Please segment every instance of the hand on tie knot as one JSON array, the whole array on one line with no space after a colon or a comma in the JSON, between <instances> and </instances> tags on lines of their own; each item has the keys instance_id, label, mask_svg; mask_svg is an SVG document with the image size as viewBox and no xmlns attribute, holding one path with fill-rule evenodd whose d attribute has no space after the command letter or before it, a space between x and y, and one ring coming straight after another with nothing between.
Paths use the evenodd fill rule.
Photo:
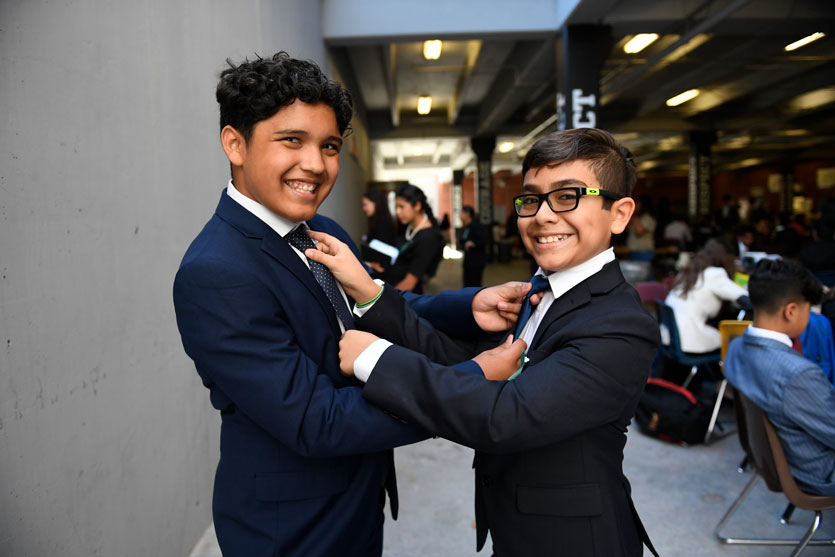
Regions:
<instances>
[{"instance_id":1,"label":"hand on tie knot","mask_svg":"<svg viewBox=\"0 0 835 557\"><path fill-rule=\"evenodd\" d=\"M473 298L472 307L475 320L479 327L484 331L493 332L505 331L509 329L516 323L525 298L531 287L531 282L512 281L500 285L480 290ZM531 295L531 304L537 305L542 297L542 293Z\"/></svg>"},{"instance_id":2,"label":"hand on tie knot","mask_svg":"<svg viewBox=\"0 0 835 557\"><path fill-rule=\"evenodd\" d=\"M324 232L310 231L310 237L317 241L316 250L310 249L305 251L306 257L327 267L336 280L340 282L346 293L358 303L362 303L375 297L380 292L380 286L375 283L362 264L356 257L347 244Z\"/></svg>"}]
</instances>

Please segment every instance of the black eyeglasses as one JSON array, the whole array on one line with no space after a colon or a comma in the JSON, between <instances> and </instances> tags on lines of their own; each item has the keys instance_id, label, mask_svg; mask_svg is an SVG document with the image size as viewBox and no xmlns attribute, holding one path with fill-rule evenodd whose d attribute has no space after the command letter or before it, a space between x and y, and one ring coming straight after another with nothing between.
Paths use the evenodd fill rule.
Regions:
<instances>
[{"instance_id":1,"label":"black eyeglasses","mask_svg":"<svg viewBox=\"0 0 835 557\"><path fill-rule=\"evenodd\" d=\"M519 217L531 217L537 214L543 201L547 201L549 207L555 213L572 211L578 207L580 198L582 195L599 196L613 200L619 200L625 196L599 188L577 187L564 187L542 194L524 194L513 197L514 208Z\"/></svg>"}]
</instances>

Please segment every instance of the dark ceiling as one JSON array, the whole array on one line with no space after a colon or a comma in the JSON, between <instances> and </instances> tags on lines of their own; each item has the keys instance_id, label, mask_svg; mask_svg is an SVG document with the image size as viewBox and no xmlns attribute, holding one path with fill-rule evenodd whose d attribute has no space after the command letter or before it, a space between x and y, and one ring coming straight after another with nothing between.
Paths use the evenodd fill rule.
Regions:
<instances>
[{"instance_id":1,"label":"dark ceiling","mask_svg":"<svg viewBox=\"0 0 835 557\"><path fill-rule=\"evenodd\" d=\"M690 131L715 131L714 167L720 170L809 159L835 159L835 0L737 0L733 1L583 0L569 17L568 24L599 24L611 27L612 48L600 72L600 106L597 126L614 132L633 152L642 172L686 172ZM536 135L556 129L556 32L484 37L411 37L406 41L328 45L342 76L358 98L366 118L374 155L382 168L436 166L460 168L472 161L468 138L475 136L497 136L497 144L511 140L515 145L506 153L495 152L494 163L516 164ZM661 37L639 54L624 54L623 44L636 33L657 33ZM422 58L422 40L444 38L442 56L433 62ZM688 89L700 89L699 97L671 109L664 101ZM783 47L814 32L823 32L827 36L789 53ZM421 117L416 112L417 96L424 94L433 96L432 113ZM405 149L406 140L420 140L425 147ZM508 2L508 11L517 4Z\"/></svg>"}]
</instances>

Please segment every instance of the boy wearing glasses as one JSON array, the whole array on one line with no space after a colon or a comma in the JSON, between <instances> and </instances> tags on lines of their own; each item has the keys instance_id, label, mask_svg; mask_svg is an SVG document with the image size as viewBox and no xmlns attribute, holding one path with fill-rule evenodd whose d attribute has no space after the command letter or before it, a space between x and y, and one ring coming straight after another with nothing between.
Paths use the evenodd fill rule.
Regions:
<instances>
[{"instance_id":1,"label":"boy wearing glasses","mask_svg":"<svg viewBox=\"0 0 835 557\"><path fill-rule=\"evenodd\" d=\"M366 382L362 396L401 418L455 442L475 448L477 546L480 550L490 529L495 556L640 556L645 544L656 554L631 501L629 483L621 470L626 434L660 340L656 323L644 309L634 289L626 283L610 246L611 235L623 232L636 206L630 196L636 172L631 156L609 133L596 129L576 129L549 134L535 143L524 160L522 194L514 199L522 241L540 266L532 282L543 284L544 296L529 319L515 335L528 343L520 372L511 380L498 381L447 365L476 353L439 333L426 330L390 288L384 288L375 304L358 321L359 328L385 337L396 344L362 331L347 331L340 343L341 370ZM329 266L355 299L370 300L381 288L357 272L348 251L324 236L315 258ZM507 343L474 359L493 378L497 360L507 378L521 365L507 366Z\"/></svg>"}]
</instances>

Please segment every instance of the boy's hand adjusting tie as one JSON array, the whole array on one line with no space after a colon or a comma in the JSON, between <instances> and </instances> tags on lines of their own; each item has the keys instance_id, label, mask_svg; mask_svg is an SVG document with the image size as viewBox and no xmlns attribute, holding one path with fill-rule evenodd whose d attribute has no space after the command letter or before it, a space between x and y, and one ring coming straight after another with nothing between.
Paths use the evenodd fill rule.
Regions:
<instances>
[{"instance_id":1,"label":"boy's hand adjusting tie","mask_svg":"<svg viewBox=\"0 0 835 557\"><path fill-rule=\"evenodd\" d=\"M532 287L526 296L521 308L514 335L514 340L519 338L532 314L532 310L531 297L535 294L540 293L548 289L550 285L549 280L545 277L540 275L536 275L530 280ZM520 358L520 368L512 375L507 379L511 380L515 378L522 372L527 359L526 355L526 351L523 351Z\"/></svg>"},{"instance_id":2,"label":"boy's hand adjusting tie","mask_svg":"<svg viewBox=\"0 0 835 557\"><path fill-rule=\"evenodd\" d=\"M351 329L355 327L353 318L337 287L335 279L327 267L322 264L306 258L312 272L314 276L326 295L345 329ZM306 249L315 249L315 245L307 232L305 225L301 225L286 235L285 238L290 244L304 254Z\"/></svg>"},{"instance_id":3,"label":"boy's hand adjusting tie","mask_svg":"<svg viewBox=\"0 0 835 557\"><path fill-rule=\"evenodd\" d=\"M530 300L532 295L543 292L548 289L550 283L546 277L540 275L536 275L530 280L532 287L526 296L521 308L514 334L514 339L518 339L531 316L532 312L532 305Z\"/></svg>"}]
</instances>

